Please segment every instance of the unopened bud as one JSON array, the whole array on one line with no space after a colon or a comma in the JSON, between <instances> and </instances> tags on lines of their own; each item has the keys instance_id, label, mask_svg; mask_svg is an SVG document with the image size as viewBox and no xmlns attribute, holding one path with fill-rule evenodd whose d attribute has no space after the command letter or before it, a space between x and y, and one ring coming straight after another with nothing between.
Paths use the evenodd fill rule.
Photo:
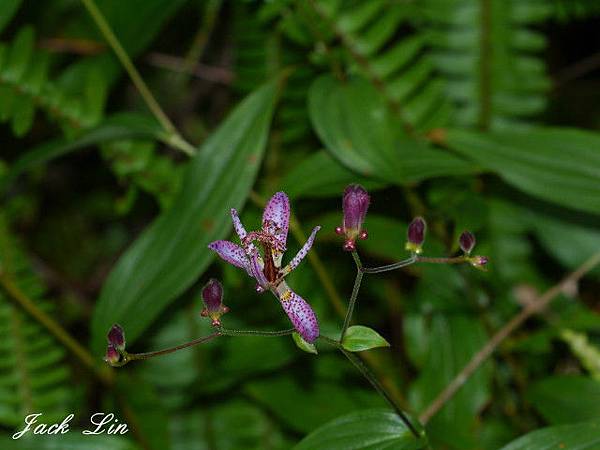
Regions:
<instances>
[{"instance_id":1,"label":"unopened bud","mask_svg":"<svg viewBox=\"0 0 600 450\"><path fill-rule=\"evenodd\" d=\"M467 255L469 255L475 246L476 242L476 238L471 232L467 231L463 231L459 238L459 244L462 251Z\"/></svg>"},{"instance_id":2,"label":"unopened bud","mask_svg":"<svg viewBox=\"0 0 600 450\"><path fill-rule=\"evenodd\" d=\"M109 331L107 335L107 339L110 344L119 351L124 351L126 343L123 329L119 324L114 324Z\"/></svg>"},{"instance_id":3,"label":"unopened bud","mask_svg":"<svg viewBox=\"0 0 600 450\"><path fill-rule=\"evenodd\" d=\"M361 186L357 184L353 184L346 187L344 192L342 204L343 210L343 223L341 227L336 227L336 234L343 234L346 238L344 249L348 251L353 251L356 249L355 242L357 238L364 239L368 238L368 233L362 228L370 202L370 197L367 191Z\"/></svg>"},{"instance_id":4,"label":"unopened bud","mask_svg":"<svg viewBox=\"0 0 600 450\"><path fill-rule=\"evenodd\" d=\"M221 326L220 317L229 311L229 308L223 305L222 301L223 295L223 289L221 283L215 279L210 279L208 283L203 287L201 294L203 301L205 305L205 309L201 313L202 316L209 317L212 321L212 326Z\"/></svg>"},{"instance_id":5,"label":"unopened bud","mask_svg":"<svg viewBox=\"0 0 600 450\"><path fill-rule=\"evenodd\" d=\"M477 255L477 256L470 257L468 260L471 264L474 267L480 270L486 271L487 269L486 265L488 264L489 260L486 256L481 256Z\"/></svg>"},{"instance_id":6,"label":"unopened bud","mask_svg":"<svg viewBox=\"0 0 600 450\"><path fill-rule=\"evenodd\" d=\"M421 217L417 217L412 220L408 227L407 234L407 242L405 248L411 252L418 254L422 252L422 246L424 242L425 238L426 230L426 224L425 220Z\"/></svg>"},{"instance_id":7,"label":"unopened bud","mask_svg":"<svg viewBox=\"0 0 600 450\"><path fill-rule=\"evenodd\" d=\"M117 348L111 344L107 345L107 350L104 359L106 362L112 366L117 366L121 359L121 355Z\"/></svg>"}]
</instances>

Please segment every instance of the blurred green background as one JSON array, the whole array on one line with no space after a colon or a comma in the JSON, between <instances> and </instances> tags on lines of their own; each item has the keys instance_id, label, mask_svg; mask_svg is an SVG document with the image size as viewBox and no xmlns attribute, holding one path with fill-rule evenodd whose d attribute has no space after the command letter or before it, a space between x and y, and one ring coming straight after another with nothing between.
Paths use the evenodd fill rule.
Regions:
<instances>
[{"instance_id":1,"label":"blurred green background","mask_svg":"<svg viewBox=\"0 0 600 450\"><path fill-rule=\"evenodd\" d=\"M340 415L387 406L342 356L321 344L318 357L300 351L290 338L224 338L165 357L110 370L102 361L108 327L116 321L124 326L130 351L143 352L168 347L210 333L209 322L200 317L199 289L211 276L222 280L230 313L222 319L229 328L282 329L290 326L274 298L257 294L248 275L215 259L206 244L231 236L230 207L240 208L247 228L259 228L262 200L282 189L289 194L295 219L288 254L293 254L313 225L323 225L311 256L289 277L289 284L314 307L325 335L339 331L356 270L333 230L341 222L341 195L346 184L360 182L372 193L372 204L365 224L370 236L358 249L368 266L403 260L406 224L419 214L429 221L426 256L456 255L458 235L467 228L477 235L476 253L490 257L488 273L465 266L417 265L398 271L365 277L353 321L378 330L393 346L361 355L402 407L417 417L493 334L525 306L600 249L600 2L593 0L229 0L0 0L0 449L274 450L291 448L312 432ZM432 449L497 449L533 430L600 419L600 269L595 269L512 335L426 426ZM9 439L28 414L40 412L44 421L59 421L74 412L70 434L30 441ZM574 448L600 448L598 428L560 428L507 449L533 448L561 438ZM141 94L98 27L96 5L152 93ZM113 412L132 429L125 437L80 435L92 413ZM153 94L168 119L146 105ZM408 448L392 442L368 448Z\"/></svg>"}]
</instances>

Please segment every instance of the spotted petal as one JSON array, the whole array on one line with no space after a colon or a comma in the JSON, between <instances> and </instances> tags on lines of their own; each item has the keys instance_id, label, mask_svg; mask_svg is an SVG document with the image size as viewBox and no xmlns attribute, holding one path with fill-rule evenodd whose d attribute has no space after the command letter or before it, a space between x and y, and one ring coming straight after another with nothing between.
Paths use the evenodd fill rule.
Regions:
<instances>
[{"instance_id":1,"label":"spotted petal","mask_svg":"<svg viewBox=\"0 0 600 450\"><path fill-rule=\"evenodd\" d=\"M263 271L264 267L263 261L257 250L254 248L249 256L249 261L248 272L257 282L260 287L266 290L269 286L269 283L265 276Z\"/></svg>"},{"instance_id":2,"label":"spotted petal","mask_svg":"<svg viewBox=\"0 0 600 450\"><path fill-rule=\"evenodd\" d=\"M248 270L248 259L242 247L232 242L224 240L218 240L209 244L208 248L215 252L224 260L240 268Z\"/></svg>"},{"instance_id":3,"label":"spotted petal","mask_svg":"<svg viewBox=\"0 0 600 450\"><path fill-rule=\"evenodd\" d=\"M290 207L288 196L283 192L276 192L271 198L264 209L263 216L263 228L267 222L274 224L277 229L277 238L281 243L283 248L285 248L287 239L289 225Z\"/></svg>"},{"instance_id":4,"label":"spotted petal","mask_svg":"<svg viewBox=\"0 0 600 450\"><path fill-rule=\"evenodd\" d=\"M281 282L277 289L277 295L283 308L294 327L306 342L313 343L319 336L319 325L315 313L307 302L301 297L290 289L285 282Z\"/></svg>"},{"instance_id":5,"label":"spotted petal","mask_svg":"<svg viewBox=\"0 0 600 450\"><path fill-rule=\"evenodd\" d=\"M320 226L316 226L312 231L311 235L303 246L298 252L292 260L283 270L283 274L286 275L296 268L304 258L312 247L316 234L321 228Z\"/></svg>"},{"instance_id":6,"label":"spotted petal","mask_svg":"<svg viewBox=\"0 0 600 450\"><path fill-rule=\"evenodd\" d=\"M243 241L247 234L247 233L239 217L238 213L236 209L232 208L230 211L235 231L239 238L239 239Z\"/></svg>"}]
</instances>

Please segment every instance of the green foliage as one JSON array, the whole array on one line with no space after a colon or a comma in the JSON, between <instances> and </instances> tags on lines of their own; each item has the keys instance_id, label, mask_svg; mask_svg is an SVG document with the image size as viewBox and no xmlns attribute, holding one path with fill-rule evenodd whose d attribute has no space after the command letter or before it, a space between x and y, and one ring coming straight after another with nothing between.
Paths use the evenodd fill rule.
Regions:
<instances>
[{"instance_id":1,"label":"green foliage","mask_svg":"<svg viewBox=\"0 0 600 450\"><path fill-rule=\"evenodd\" d=\"M328 450L371 450L387 448L392 448L400 450L417 450L427 448L427 444L425 439L416 440L406 427L394 413L384 410L365 410L360 412L345 415L326 424L316 430L301 441L293 450L301 450L317 449Z\"/></svg>"},{"instance_id":2,"label":"green foliage","mask_svg":"<svg viewBox=\"0 0 600 450\"><path fill-rule=\"evenodd\" d=\"M389 347L390 345L381 335L371 328L359 325L348 327L342 343L343 347L348 351L357 352L380 347Z\"/></svg>"},{"instance_id":3,"label":"green foliage","mask_svg":"<svg viewBox=\"0 0 600 450\"><path fill-rule=\"evenodd\" d=\"M596 422L588 422L575 425L567 425L547 428L534 431L520 438L500 450L541 450L555 447L576 450L584 450L594 448L600 444L600 435L598 432L600 425Z\"/></svg>"},{"instance_id":4,"label":"green foliage","mask_svg":"<svg viewBox=\"0 0 600 450\"><path fill-rule=\"evenodd\" d=\"M11 301L6 292L0 290L0 399L0 425L12 427L22 424L26 415L43 411L46 419L50 421L62 419L70 409L70 371L64 362L65 351L55 340L42 325L36 322ZM8 277L20 289L32 298L38 307L50 314L53 309L53 303L46 298L46 290L33 270L17 239L10 232L5 214L0 216L0 269L3 277Z\"/></svg>"}]
</instances>

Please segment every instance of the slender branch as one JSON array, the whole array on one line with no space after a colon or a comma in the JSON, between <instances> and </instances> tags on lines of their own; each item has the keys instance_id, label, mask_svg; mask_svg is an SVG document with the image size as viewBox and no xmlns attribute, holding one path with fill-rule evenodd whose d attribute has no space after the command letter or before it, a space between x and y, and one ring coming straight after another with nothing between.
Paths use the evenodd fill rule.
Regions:
<instances>
[{"instance_id":1,"label":"slender branch","mask_svg":"<svg viewBox=\"0 0 600 450\"><path fill-rule=\"evenodd\" d=\"M93 357L89 351L84 347L73 337L57 322L38 307L14 282L6 272L0 270L0 284L10 297L14 300L30 315L38 322L44 326L53 336L67 348L89 369L104 383L108 385L112 384L113 380L112 372L104 370L97 366Z\"/></svg>"},{"instance_id":2,"label":"slender branch","mask_svg":"<svg viewBox=\"0 0 600 450\"><path fill-rule=\"evenodd\" d=\"M524 323L528 318L546 308L551 301L558 295L569 285L576 282L597 265L600 263L600 251L591 257L576 270L546 291L543 295L527 305L523 310L516 315L505 325L473 356L469 362L431 403L420 416L420 422L426 424L458 391L463 386L473 373L477 370L508 336Z\"/></svg>"},{"instance_id":3,"label":"slender branch","mask_svg":"<svg viewBox=\"0 0 600 450\"><path fill-rule=\"evenodd\" d=\"M344 338L350 323L360 288L363 275L363 267L358 254L356 251L352 251L352 256L356 265L357 272L356 275L353 288L349 302L342 329L340 336L340 342L342 342Z\"/></svg>"},{"instance_id":4,"label":"slender branch","mask_svg":"<svg viewBox=\"0 0 600 450\"><path fill-rule=\"evenodd\" d=\"M183 139L176 129L174 125L162 109L144 81L126 52L119 41L106 19L96 4L94 0L80 0L83 4L98 27L104 37L129 75L134 84L150 110L155 117L169 136L168 142L174 147L189 155L193 155L197 152L193 146Z\"/></svg>"},{"instance_id":5,"label":"slender branch","mask_svg":"<svg viewBox=\"0 0 600 450\"><path fill-rule=\"evenodd\" d=\"M461 255L456 257L432 257L416 256L416 262L421 262L439 264L459 264L469 262L465 256Z\"/></svg>"},{"instance_id":6,"label":"slender branch","mask_svg":"<svg viewBox=\"0 0 600 450\"><path fill-rule=\"evenodd\" d=\"M194 63L189 69L189 74L195 77L216 83L227 84L231 84L234 78L234 74L229 69L215 66L210 66L200 63ZM148 55L147 60L149 64L159 68L167 69L172 71L186 74L188 69L185 65L186 61L182 58L166 54L154 52Z\"/></svg>"},{"instance_id":7,"label":"slender branch","mask_svg":"<svg viewBox=\"0 0 600 450\"><path fill-rule=\"evenodd\" d=\"M290 329L275 331L246 330L239 330L227 329L220 327L218 332L224 336L252 336L273 337L284 336L293 334L296 330L294 328Z\"/></svg>"},{"instance_id":8,"label":"slender branch","mask_svg":"<svg viewBox=\"0 0 600 450\"><path fill-rule=\"evenodd\" d=\"M131 361L136 360L144 360L159 356L168 354L173 353L182 349L202 344L222 335L220 331L217 331L209 335L198 338L189 342L172 347L156 351L143 353L125 353L123 362L118 364L120 366L124 365Z\"/></svg>"},{"instance_id":9,"label":"slender branch","mask_svg":"<svg viewBox=\"0 0 600 450\"><path fill-rule=\"evenodd\" d=\"M342 343L324 336L320 336L324 341L337 348L361 373L369 382L373 387L387 402L391 406L402 421L415 437L418 439L422 436L420 434L403 411L396 403L384 387L370 370L359 357L343 348Z\"/></svg>"}]
</instances>

